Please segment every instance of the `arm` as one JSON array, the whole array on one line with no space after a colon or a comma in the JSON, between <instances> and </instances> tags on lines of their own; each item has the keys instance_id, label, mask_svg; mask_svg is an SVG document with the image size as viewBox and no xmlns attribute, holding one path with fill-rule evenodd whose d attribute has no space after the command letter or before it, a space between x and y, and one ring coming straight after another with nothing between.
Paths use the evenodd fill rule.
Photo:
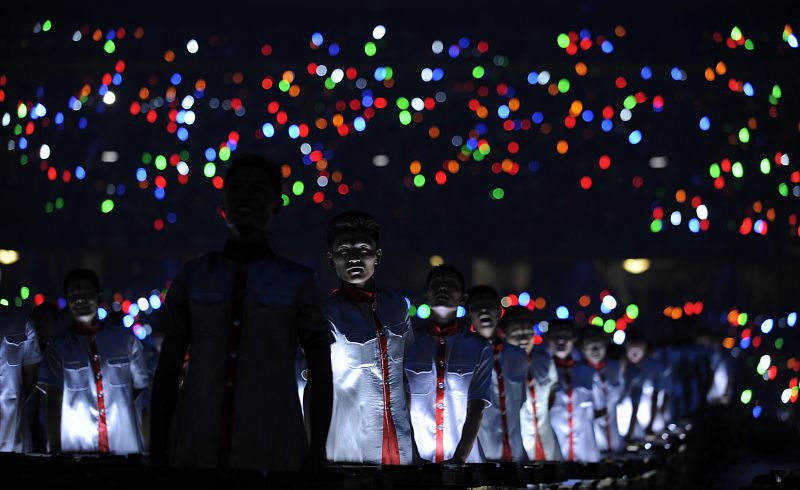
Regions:
<instances>
[{"instance_id":1,"label":"arm","mask_svg":"<svg viewBox=\"0 0 800 490\"><path fill-rule=\"evenodd\" d=\"M457 463L464 463L472 450L478 435L482 419L483 412L486 405L484 400L469 400L467 406L467 415L462 430L461 438L455 450L453 457L450 461Z\"/></svg>"},{"instance_id":2,"label":"arm","mask_svg":"<svg viewBox=\"0 0 800 490\"><path fill-rule=\"evenodd\" d=\"M63 389L48 385L46 389L47 411L46 409L47 427L47 433L50 452L54 454L60 453L61 449L61 414L63 395Z\"/></svg>"},{"instance_id":3,"label":"arm","mask_svg":"<svg viewBox=\"0 0 800 490\"><path fill-rule=\"evenodd\" d=\"M42 360L42 353L40 349L37 335L31 321L26 322L26 338L24 346L24 354L22 364L22 378L24 394L25 401L36 387L38 379L38 374L39 366Z\"/></svg>"},{"instance_id":4,"label":"arm","mask_svg":"<svg viewBox=\"0 0 800 490\"><path fill-rule=\"evenodd\" d=\"M27 399L36 387L38 377L39 363L28 365L23 366L22 371L22 375L24 394L25 399Z\"/></svg>"},{"instance_id":5,"label":"arm","mask_svg":"<svg viewBox=\"0 0 800 490\"><path fill-rule=\"evenodd\" d=\"M471 380L468 392L467 411L461 437L450 462L464 463L472 450L478 435L484 409L490 405L492 384L492 364L493 354L488 341L483 346Z\"/></svg>"},{"instance_id":6,"label":"arm","mask_svg":"<svg viewBox=\"0 0 800 490\"><path fill-rule=\"evenodd\" d=\"M305 471L315 471L320 468L325 458L325 449L332 410L333 388L329 346L320 346L305 350L309 368L307 385L304 396L306 426L309 431L309 450L304 466Z\"/></svg>"}]
</instances>

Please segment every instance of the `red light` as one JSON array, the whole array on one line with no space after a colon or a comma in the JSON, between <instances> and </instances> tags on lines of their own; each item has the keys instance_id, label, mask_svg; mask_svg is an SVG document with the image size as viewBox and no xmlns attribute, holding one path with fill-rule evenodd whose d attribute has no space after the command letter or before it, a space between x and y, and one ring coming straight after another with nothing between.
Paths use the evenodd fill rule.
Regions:
<instances>
[{"instance_id":1,"label":"red light","mask_svg":"<svg viewBox=\"0 0 800 490\"><path fill-rule=\"evenodd\" d=\"M43 304L45 300L45 296L41 293L37 293L34 297L34 304L37 306ZM795 380L796 382L796 377Z\"/></svg>"},{"instance_id":2,"label":"red light","mask_svg":"<svg viewBox=\"0 0 800 490\"><path fill-rule=\"evenodd\" d=\"M614 110L612 106L605 106L602 111L602 115L604 119L609 119L613 118L614 114Z\"/></svg>"},{"instance_id":3,"label":"red light","mask_svg":"<svg viewBox=\"0 0 800 490\"><path fill-rule=\"evenodd\" d=\"M130 114L135 116L135 115L139 114L140 110L140 104L136 101L135 101L131 103L130 108Z\"/></svg>"},{"instance_id":4,"label":"red light","mask_svg":"<svg viewBox=\"0 0 800 490\"><path fill-rule=\"evenodd\" d=\"M152 109L148 111L146 118L147 122L152 124L152 123L156 122L157 118L157 114L156 111Z\"/></svg>"},{"instance_id":5,"label":"red light","mask_svg":"<svg viewBox=\"0 0 800 490\"><path fill-rule=\"evenodd\" d=\"M589 49L592 45L592 42L590 38L585 38L580 41L580 45L581 49L585 51Z\"/></svg>"},{"instance_id":6,"label":"red light","mask_svg":"<svg viewBox=\"0 0 800 490\"><path fill-rule=\"evenodd\" d=\"M387 105L387 101L384 97L380 97L376 99L375 99L373 104L376 108L381 109L385 108Z\"/></svg>"},{"instance_id":7,"label":"red light","mask_svg":"<svg viewBox=\"0 0 800 490\"><path fill-rule=\"evenodd\" d=\"M313 195L312 199L314 203L319 204L323 202L325 198L324 193L320 191L318 191Z\"/></svg>"},{"instance_id":8,"label":"red light","mask_svg":"<svg viewBox=\"0 0 800 490\"><path fill-rule=\"evenodd\" d=\"M54 167L50 167L47 172L47 176L50 181L55 181L57 177L57 172L55 168Z\"/></svg>"},{"instance_id":9,"label":"red light","mask_svg":"<svg viewBox=\"0 0 800 490\"><path fill-rule=\"evenodd\" d=\"M220 190L223 188L224 184L223 178L219 176L215 176L212 180L212 184L216 189Z\"/></svg>"},{"instance_id":10,"label":"red light","mask_svg":"<svg viewBox=\"0 0 800 490\"><path fill-rule=\"evenodd\" d=\"M350 80L354 80L358 75L357 71L354 67L350 67L345 71L346 77Z\"/></svg>"},{"instance_id":11,"label":"red light","mask_svg":"<svg viewBox=\"0 0 800 490\"><path fill-rule=\"evenodd\" d=\"M288 118L285 112L284 111L280 111L276 116L276 120L279 124L283 125L287 123Z\"/></svg>"},{"instance_id":12,"label":"red light","mask_svg":"<svg viewBox=\"0 0 800 490\"><path fill-rule=\"evenodd\" d=\"M644 183L643 179L641 176L637 176L632 179L632 183L633 187L638 189L639 188L643 187Z\"/></svg>"},{"instance_id":13,"label":"red light","mask_svg":"<svg viewBox=\"0 0 800 490\"><path fill-rule=\"evenodd\" d=\"M272 53L272 49L271 45L267 44L263 44L261 48L261 52L262 56L268 56Z\"/></svg>"},{"instance_id":14,"label":"red light","mask_svg":"<svg viewBox=\"0 0 800 490\"><path fill-rule=\"evenodd\" d=\"M477 46L478 51L481 53L485 53L489 50L489 46L488 42L484 41L480 41Z\"/></svg>"},{"instance_id":15,"label":"red light","mask_svg":"<svg viewBox=\"0 0 800 490\"><path fill-rule=\"evenodd\" d=\"M64 183L68 183L70 182L72 177L70 171L68 170L64 170L62 174L62 179Z\"/></svg>"},{"instance_id":16,"label":"red light","mask_svg":"<svg viewBox=\"0 0 800 490\"><path fill-rule=\"evenodd\" d=\"M165 188L167 184L166 179L162 176L158 175L154 180L156 187L161 188Z\"/></svg>"},{"instance_id":17,"label":"red light","mask_svg":"<svg viewBox=\"0 0 800 490\"><path fill-rule=\"evenodd\" d=\"M115 71L118 73L123 73L126 67L125 62L122 60L118 60L118 61L115 66Z\"/></svg>"},{"instance_id":18,"label":"red light","mask_svg":"<svg viewBox=\"0 0 800 490\"><path fill-rule=\"evenodd\" d=\"M275 114L279 109L280 105L277 101L273 101L269 103L267 107L267 111L271 114Z\"/></svg>"},{"instance_id":19,"label":"red light","mask_svg":"<svg viewBox=\"0 0 800 490\"><path fill-rule=\"evenodd\" d=\"M576 54L578 49L576 45L574 44L570 44L566 49L567 54L571 56Z\"/></svg>"},{"instance_id":20,"label":"red light","mask_svg":"<svg viewBox=\"0 0 800 490\"><path fill-rule=\"evenodd\" d=\"M338 186L338 190L339 194L343 195L347 195L349 192L349 186L345 184L341 184Z\"/></svg>"},{"instance_id":21,"label":"red light","mask_svg":"<svg viewBox=\"0 0 800 490\"><path fill-rule=\"evenodd\" d=\"M652 215L654 220L655 219L663 219L664 215L664 209L661 207L656 207L653 211Z\"/></svg>"},{"instance_id":22,"label":"red light","mask_svg":"<svg viewBox=\"0 0 800 490\"><path fill-rule=\"evenodd\" d=\"M739 228L739 232L743 235L747 235L751 232L753 228L753 224L751 218L747 217L743 221Z\"/></svg>"},{"instance_id":23,"label":"red light","mask_svg":"<svg viewBox=\"0 0 800 490\"><path fill-rule=\"evenodd\" d=\"M620 76L620 77L616 78L615 82L615 86L619 89L623 89L627 86L627 82L625 78ZM605 110L604 112L604 118L605 116ZM611 118L609 117L611 116L607 117L605 118Z\"/></svg>"},{"instance_id":24,"label":"red light","mask_svg":"<svg viewBox=\"0 0 800 490\"><path fill-rule=\"evenodd\" d=\"M602 170L606 170L610 168L611 162L611 158L607 155L602 155L599 160L598 164L599 166Z\"/></svg>"},{"instance_id":25,"label":"red light","mask_svg":"<svg viewBox=\"0 0 800 490\"><path fill-rule=\"evenodd\" d=\"M447 176L445 172L441 170L438 170L435 175L435 179L436 183L440 185L444 185L445 184L447 180Z\"/></svg>"},{"instance_id":26,"label":"red light","mask_svg":"<svg viewBox=\"0 0 800 490\"><path fill-rule=\"evenodd\" d=\"M153 225L155 230L157 231L161 231L163 230L165 225L163 220L159 218L154 221Z\"/></svg>"},{"instance_id":27,"label":"red light","mask_svg":"<svg viewBox=\"0 0 800 490\"><path fill-rule=\"evenodd\" d=\"M585 176L580 179L580 185L583 190L589 190L592 186L592 180L589 176Z\"/></svg>"},{"instance_id":28,"label":"red light","mask_svg":"<svg viewBox=\"0 0 800 490\"><path fill-rule=\"evenodd\" d=\"M317 64L312 62L307 65L307 72L311 75L315 75L316 73L317 68Z\"/></svg>"},{"instance_id":29,"label":"red light","mask_svg":"<svg viewBox=\"0 0 800 490\"><path fill-rule=\"evenodd\" d=\"M262 79L261 85L264 90L269 90L273 85L273 81L271 77L267 76Z\"/></svg>"},{"instance_id":30,"label":"red light","mask_svg":"<svg viewBox=\"0 0 800 490\"><path fill-rule=\"evenodd\" d=\"M510 142L507 147L509 152L513 154L516 154L519 150L519 144L515 142Z\"/></svg>"},{"instance_id":31,"label":"red light","mask_svg":"<svg viewBox=\"0 0 800 490\"><path fill-rule=\"evenodd\" d=\"M576 123L576 118L572 116L567 116L564 121L564 124L566 128L571 129L575 127Z\"/></svg>"},{"instance_id":32,"label":"red light","mask_svg":"<svg viewBox=\"0 0 800 490\"><path fill-rule=\"evenodd\" d=\"M112 78L111 74L107 73L105 73L102 78L102 84L107 86L112 84Z\"/></svg>"}]
</instances>

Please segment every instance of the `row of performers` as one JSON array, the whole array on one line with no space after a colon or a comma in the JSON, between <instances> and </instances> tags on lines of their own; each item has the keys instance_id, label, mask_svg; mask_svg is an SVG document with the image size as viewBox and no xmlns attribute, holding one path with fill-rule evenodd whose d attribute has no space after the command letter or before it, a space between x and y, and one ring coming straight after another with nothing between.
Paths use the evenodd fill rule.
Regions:
<instances>
[{"instance_id":1,"label":"row of performers","mask_svg":"<svg viewBox=\"0 0 800 490\"><path fill-rule=\"evenodd\" d=\"M432 311L428 319L412 326L404 296L376 288L375 273L382 259L377 221L368 214L354 211L339 214L327 227L328 260L342 284L323 301L312 271L273 254L265 235L279 201L281 176L275 165L253 154L233 160L225 179L224 207L231 233L222 252L211 252L189 262L172 282L156 325L164 338L153 382L140 342L118 323L98 320L99 280L93 272L81 268L68 274L63 284L71 321L69 328L51 340L42 355L31 323L18 311L1 310L0 451L27 450L22 402L36 383L46 391L48 447L53 452L143 453L143 426L151 425L151 460L176 466L261 468L284 470L314 469L324 463L410 464L420 462L536 461L541 460L598 461L602 452L620 451L625 439L638 439L667 421L667 386L662 365L646 353L646 342L635 335L629 336L623 363L605 362L606 336L595 327L583 327L580 338L581 361L572 353L579 334L571 320L550 321L545 347L535 346L532 312L519 306L502 311L497 293L485 285L466 290L464 277L454 266L433 267L427 278L426 301ZM149 410L138 411L135 404L153 391ZM456 318L459 305L467 306L466 321Z\"/></svg>"}]
</instances>

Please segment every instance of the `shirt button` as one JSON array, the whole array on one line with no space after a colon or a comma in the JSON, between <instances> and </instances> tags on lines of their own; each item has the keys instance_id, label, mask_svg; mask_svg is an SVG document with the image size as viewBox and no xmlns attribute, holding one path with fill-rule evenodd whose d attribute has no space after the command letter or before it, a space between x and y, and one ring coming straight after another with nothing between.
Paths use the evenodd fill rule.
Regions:
<instances>
[{"instance_id":1,"label":"shirt button","mask_svg":"<svg viewBox=\"0 0 800 490\"><path fill-rule=\"evenodd\" d=\"M438 384L438 388L442 389L444 388L444 384L445 383L441 382L439 383Z\"/></svg>"},{"instance_id":2,"label":"shirt button","mask_svg":"<svg viewBox=\"0 0 800 490\"><path fill-rule=\"evenodd\" d=\"M442 403L440 403L435 406L439 409L443 409L444 408L444 404Z\"/></svg>"},{"instance_id":3,"label":"shirt button","mask_svg":"<svg viewBox=\"0 0 800 490\"><path fill-rule=\"evenodd\" d=\"M229 357L232 359L236 359L238 357L238 353L237 351L233 351L229 353Z\"/></svg>"},{"instance_id":4,"label":"shirt button","mask_svg":"<svg viewBox=\"0 0 800 490\"><path fill-rule=\"evenodd\" d=\"M99 414L101 415L105 415L106 411L104 409L100 409L102 410L99 410Z\"/></svg>"},{"instance_id":5,"label":"shirt button","mask_svg":"<svg viewBox=\"0 0 800 490\"><path fill-rule=\"evenodd\" d=\"M439 361L438 364L440 366L444 366L444 361Z\"/></svg>"},{"instance_id":6,"label":"shirt button","mask_svg":"<svg viewBox=\"0 0 800 490\"><path fill-rule=\"evenodd\" d=\"M445 340L444 338L440 338L439 340L439 344L445 344Z\"/></svg>"},{"instance_id":7,"label":"shirt button","mask_svg":"<svg viewBox=\"0 0 800 490\"><path fill-rule=\"evenodd\" d=\"M501 410L501 415L505 416L506 415L506 411L504 409L502 412Z\"/></svg>"},{"instance_id":8,"label":"shirt button","mask_svg":"<svg viewBox=\"0 0 800 490\"><path fill-rule=\"evenodd\" d=\"M235 387L235 383L233 381L229 381L226 383L226 387L229 389L234 389Z\"/></svg>"},{"instance_id":9,"label":"shirt button","mask_svg":"<svg viewBox=\"0 0 800 490\"><path fill-rule=\"evenodd\" d=\"M101 390L100 393L99 391L97 395L99 399L104 397L104 394Z\"/></svg>"},{"instance_id":10,"label":"shirt button","mask_svg":"<svg viewBox=\"0 0 800 490\"><path fill-rule=\"evenodd\" d=\"M99 360L99 356L98 354L94 354L92 358L96 361Z\"/></svg>"},{"instance_id":11,"label":"shirt button","mask_svg":"<svg viewBox=\"0 0 800 490\"><path fill-rule=\"evenodd\" d=\"M102 379L102 375L101 374L97 374L95 377L98 381Z\"/></svg>"},{"instance_id":12,"label":"shirt button","mask_svg":"<svg viewBox=\"0 0 800 490\"><path fill-rule=\"evenodd\" d=\"M235 327L239 327L241 325L241 321L237 319L233 321L233 326Z\"/></svg>"},{"instance_id":13,"label":"shirt button","mask_svg":"<svg viewBox=\"0 0 800 490\"><path fill-rule=\"evenodd\" d=\"M437 425L437 430L442 431L444 427L442 426L444 425L439 424L441 425Z\"/></svg>"}]
</instances>

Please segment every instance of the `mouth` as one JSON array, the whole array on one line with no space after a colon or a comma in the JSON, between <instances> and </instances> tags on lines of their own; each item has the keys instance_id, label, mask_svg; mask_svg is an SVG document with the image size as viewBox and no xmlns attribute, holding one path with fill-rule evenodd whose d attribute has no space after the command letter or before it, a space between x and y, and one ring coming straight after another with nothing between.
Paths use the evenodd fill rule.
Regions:
<instances>
[{"instance_id":1,"label":"mouth","mask_svg":"<svg viewBox=\"0 0 800 490\"><path fill-rule=\"evenodd\" d=\"M491 324L491 315L487 312L481 312L478 317L480 322L485 326L487 326Z\"/></svg>"},{"instance_id":2,"label":"mouth","mask_svg":"<svg viewBox=\"0 0 800 490\"><path fill-rule=\"evenodd\" d=\"M351 266L346 269L347 274L351 276L362 276L365 270L364 267L360 266Z\"/></svg>"}]
</instances>

